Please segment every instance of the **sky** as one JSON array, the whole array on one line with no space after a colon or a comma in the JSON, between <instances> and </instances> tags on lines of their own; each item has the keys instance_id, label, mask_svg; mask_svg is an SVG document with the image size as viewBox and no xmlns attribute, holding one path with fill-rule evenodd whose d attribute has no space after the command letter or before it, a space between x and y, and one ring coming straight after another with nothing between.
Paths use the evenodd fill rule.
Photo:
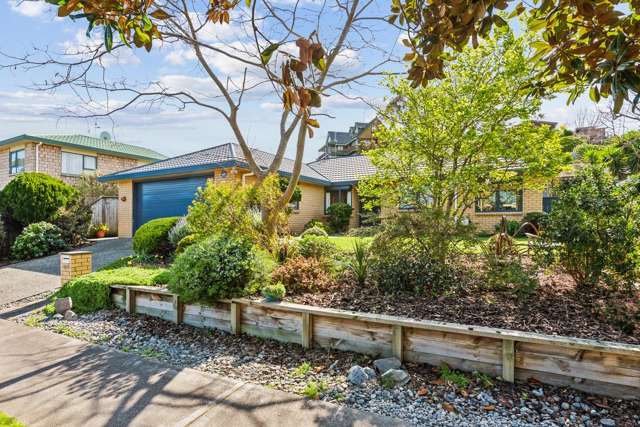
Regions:
<instances>
[{"instance_id":1,"label":"sky","mask_svg":"<svg viewBox=\"0 0 640 427\"><path fill-rule=\"evenodd\" d=\"M226 121L213 111L200 108L181 108L173 103L134 106L107 118L78 119L66 117L84 112L88 106L94 109L106 106L105 97L87 103L87 97L63 88L53 92L36 90L39 84L50 81L60 69L47 68L30 70L0 70L0 140L23 134L82 134L97 136L106 130L118 141L140 145L173 156L236 140ZM56 18L54 9L46 3L33 1L0 0L0 23L3 29L0 52L19 57L36 49L40 51L74 53L99 42L99 34L90 39L85 36L86 22ZM125 78L131 82L159 82L166 87L183 89L212 100L211 85L189 51L178 45L158 44L150 53L136 49L118 49L119 54L110 55L103 60L104 71L111 81ZM383 102L386 92L378 86L379 77L370 77L361 85L351 85L340 89L345 96L335 93L324 99L323 115L318 118L321 126L307 145L304 159L309 162L316 157L328 131L346 131L356 121L368 121L374 117L373 109L359 98L378 104ZM273 152L278 143L279 101L264 85L249 93L240 110L240 124L250 146ZM370 36L377 49L358 49L356 41L338 60L339 71L349 75L360 73L384 55L401 56L403 47L398 44L399 33L395 29L370 25ZM544 103L542 110L543 118L574 128L579 114L596 108L585 96L572 106L567 106L564 96ZM211 43L245 43L246 34L232 26L207 28ZM216 69L237 80L242 71L226 58L211 56L211 62ZM312 13L317 4L314 0L302 0ZM120 105L124 100L111 97L109 106ZM323 12L328 23L333 19L332 11ZM325 39L329 44L335 35L328 30ZM385 71L398 70L398 66L386 65ZM287 155L294 156L294 147L291 143ZM9 61L0 56L0 64ZM286 5L290 0L276 0ZM387 2L380 1L380 8Z\"/></svg>"}]
</instances>

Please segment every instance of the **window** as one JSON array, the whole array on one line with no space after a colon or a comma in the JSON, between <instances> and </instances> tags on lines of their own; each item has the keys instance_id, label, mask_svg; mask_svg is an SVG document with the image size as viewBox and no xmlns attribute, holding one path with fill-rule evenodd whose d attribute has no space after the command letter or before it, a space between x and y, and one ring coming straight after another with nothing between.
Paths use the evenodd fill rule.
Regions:
<instances>
[{"instance_id":1,"label":"window","mask_svg":"<svg viewBox=\"0 0 640 427\"><path fill-rule=\"evenodd\" d=\"M516 191L508 191L500 190L485 198L478 199L476 203L476 212L482 213L491 212L522 212L522 204L523 192L522 190Z\"/></svg>"},{"instance_id":2,"label":"window","mask_svg":"<svg viewBox=\"0 0 640 427\"><path fill-rule=\"evenodd\" d=\"M16 174L24 171L25 157L25 149L10 152L10 174Z\"/></svg>"},{"instance_id":3,"label":"window","mask_svg":"<svg viewBox=\"0 0 640 427\"><path fill-rule=\"evenodd\" d=\"M325 213L329 206L338 203L346 203L350 206L352 206L352 193L350 187L345 189L337 189L327 190L325 193Z\"/></svg>"},{"instance_id":4,"label":"window","mask_svg":"<svg viewBox=\"0 0 640 427\"><path fill-rule=\"evenodd\" d=\"M80 175L84 172L89 171L95 171L97 168L97 160L95 156L91 156L73 153L62 152L62 174L67 175Z\"/></svg>"}]
</instances>

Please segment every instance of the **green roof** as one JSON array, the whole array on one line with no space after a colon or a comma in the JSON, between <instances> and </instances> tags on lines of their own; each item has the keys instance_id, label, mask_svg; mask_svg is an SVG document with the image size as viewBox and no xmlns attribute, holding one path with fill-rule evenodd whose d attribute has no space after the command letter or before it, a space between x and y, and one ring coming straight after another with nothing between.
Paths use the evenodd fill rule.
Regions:
<instances>
[{"instance_id":1,"label":"green roof","mask_svg":"<svg viewBox=\"0 0 640 427\"><path fill-rule=\"evenodd\" d=\"M146 160L158 160L167 159L165 156L153 150L134 145L122 143L111 140L98 138L82 135L29 135L25 134L16 137L0 141L0 146L27 140L53 145L57 145L82 149L87 149L102 153L123 157L127 157Z\"/></svg>"}]
</instances>

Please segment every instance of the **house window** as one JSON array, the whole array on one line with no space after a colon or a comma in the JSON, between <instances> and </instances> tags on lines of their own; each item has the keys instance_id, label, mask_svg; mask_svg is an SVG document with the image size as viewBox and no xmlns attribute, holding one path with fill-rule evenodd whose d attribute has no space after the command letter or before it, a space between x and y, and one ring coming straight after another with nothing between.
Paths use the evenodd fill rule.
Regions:
<instances>
[{"instance_id":1,"label":"house window","mask_svg":"<svg viewBox=\"0 0 640 427\"><path fill-rule=\"evenodd\" d=\"M18 150L10 152L10 174L16 174L24 171L25 157L25 149L20 149L22 150Z\"/></svg>"},{"instance_id":2,"label":"house window","mask_svg":"<svg viewBox=\"0 0 640 427\"><path fill-rule=\"evenodd\" d=\"M476 212L482 213L493 212L521 212L522 210L523 190L513 191L507 191L501 190L492 194L488 197L479 199L476 202Z\"/></svg>"},{"instance_id":3,"label":"house window","mask_svg":"<svg viewBox=\"0 0 640 427\"><path fill-rule=\"evenodd\" d=\"M62 174L67 175L80 175L84 172L89 172L97 170L97 160L95 156L91 156L66 152L62 152Z\"/></svg>"},{"instance_id":4,"label":"house window","mask_svg":"<svg viewBox=\"0 0 640 427\"><path fill-rule=\"evenodd\" d=\"M352 206L352 192L350 187L343 189L336 189L326 190L325 195L325 213L329 206L338 203L346 203L350 206Z\"/></svg>"}]
</instances>

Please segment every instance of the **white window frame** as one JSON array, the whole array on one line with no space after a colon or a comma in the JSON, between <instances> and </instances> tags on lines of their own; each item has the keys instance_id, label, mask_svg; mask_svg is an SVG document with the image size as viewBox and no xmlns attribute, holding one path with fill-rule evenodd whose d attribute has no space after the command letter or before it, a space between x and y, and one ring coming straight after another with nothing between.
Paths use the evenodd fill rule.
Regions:
<instances>
[{"instance_id":1,"label":"white window frame","mask_svg":"<svg viewBox=\"0 0 640 427\"><path fill-rule=\"evenodd\" d=\"M79 176L86 172L92 173L97 171L97 156L94 156L77 153L72 152L62 151L61 156L61 174L68 176ZM65 170L65 156L80 156L80 171L73 171ZM93 168L86 168L86 161L87 157L93 159L95 167Z\"/></svg>"}]
</instances>

